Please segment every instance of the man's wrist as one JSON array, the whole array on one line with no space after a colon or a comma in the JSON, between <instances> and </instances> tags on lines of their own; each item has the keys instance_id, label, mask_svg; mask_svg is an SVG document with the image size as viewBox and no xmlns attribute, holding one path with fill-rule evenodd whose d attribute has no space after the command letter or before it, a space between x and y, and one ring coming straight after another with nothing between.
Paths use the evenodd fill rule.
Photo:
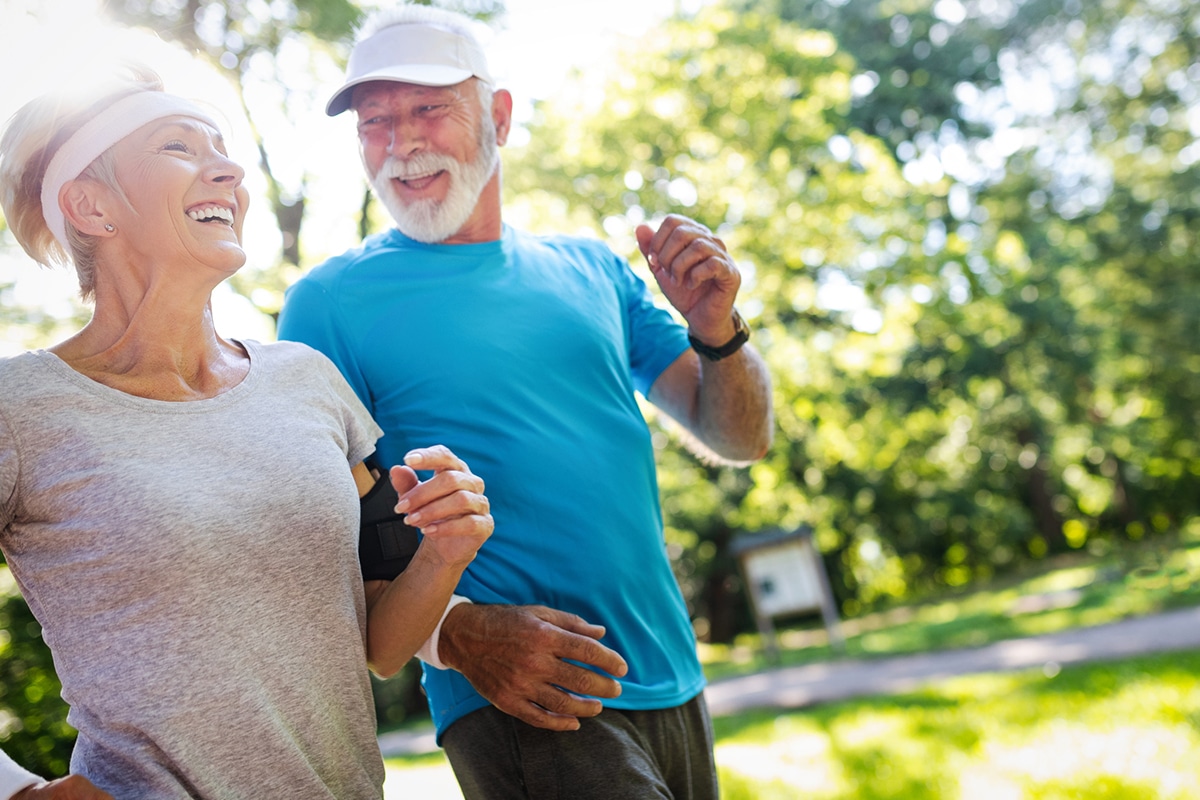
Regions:
<instances>
[{"instance_id":1,"label":"man's wrist","mask_svg":"<svg viewBox=\"0 0 1200 800\"><path fill-rule=\"evenodd\" d=\"M733 336L723 343L718 345L713 345L699 339L689 330L688 339L691 346L699 355L711 361L717 361L734 354L749 340L751 331L735 307L731 319L734 330Z\"/></svg>"}]
</instances>

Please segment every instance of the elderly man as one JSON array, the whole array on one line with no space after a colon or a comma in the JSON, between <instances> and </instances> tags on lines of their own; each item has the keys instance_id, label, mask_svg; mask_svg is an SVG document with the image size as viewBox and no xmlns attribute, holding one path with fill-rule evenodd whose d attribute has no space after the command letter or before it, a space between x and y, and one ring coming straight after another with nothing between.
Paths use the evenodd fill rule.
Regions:
<instances>
[{"instance_id":1,"label":"elderly man","mask_svg":"<svg viewBox=\"0 0 1200 800\"><path fill-rule=\"evenodd\" d=\"M717 793L711 734L693 632L665 551L650 434L634 395L640 392L724 460L746 462L766 453L772 432L769 377L733 304L741 276L721 241L694 221L672 215L656 230L641 225L637 241L663 294L688 323L686 329L653 303L646 286L619 257L595 240L562 236L534 237L503 224L498 153L510 130L512 97L494 85L470 19L428 7L404 6L378 13L361 28L349 61L346 81L327 104L329 115L354 110L364 168L397 227L318 267L289 289L279 336L304 341L332 357L385 432L378 451L389 466L414 442L442 441L468 462L487 483L496 530L462 579L456 596L423 652L424 681L438 733L466 797L640 797L709 798Z\"/></svg>"}]
</instances>

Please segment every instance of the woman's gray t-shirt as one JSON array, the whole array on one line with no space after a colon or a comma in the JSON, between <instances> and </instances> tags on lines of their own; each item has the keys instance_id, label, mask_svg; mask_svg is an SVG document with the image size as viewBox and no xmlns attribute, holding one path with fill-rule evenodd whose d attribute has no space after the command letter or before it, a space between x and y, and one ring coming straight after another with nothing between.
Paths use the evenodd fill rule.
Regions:
<instances>
[{"instance_id":1,"label":"woman's gray t-shirt","mask_svg":"<svg viewBox=\"0 0 1200 800\"><path fill-rule=\"evenodd\" d=\"M71 768L119 798L379 798L383 775L364 648L365 608L357 555L358 499L349 467L371 453L381 432L330 361L302 344L243 342L252 362L243 383L216 397L192 402L165 402L131 396L90 380L44 350L0 361L0 547L52 650L71 724L79 731Z\"/></svg>"}]
</instances>

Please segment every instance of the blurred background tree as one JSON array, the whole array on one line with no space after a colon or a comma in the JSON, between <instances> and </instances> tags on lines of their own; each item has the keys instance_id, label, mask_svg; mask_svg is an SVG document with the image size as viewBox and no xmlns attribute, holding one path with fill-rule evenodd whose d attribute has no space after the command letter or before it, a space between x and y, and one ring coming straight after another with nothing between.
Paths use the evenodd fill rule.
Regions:
<instances>
[{"instance_id":1,"label":"blurred background tree","mask_svg":"<svg viewBox=\"0 0 1200 800\"><path fill-rule=\"evenodd\" d=\"M625 52L608 71L577 74L567 92L537 105L527 145L503 150L509 220L534 230L581 231L605 238L649 279L632 234L636 224L676 212L694 217L719 232L745 273L740 306L773 373L778 431L770 455L748 469L712 465L690 455L678 430L647 407L655 432L668 543L701 638L724 642L753 627L728 544L742 531L812 525L844 614L853 615L935 589L958 588L1056 553L1107 548L1175 530L1200 511L1200 281L1196 235L1200 190L1200 7L1182 0L724 0L676 16ZM277 311L283 288L323 256L305 234L314 165L277 158L279 140L304 136L299 112L323 71L335 68L360 7L344 0L260 4L112 2L112 14L184 44L230 76L251 119L280 237L278 260L239 275L237 287L269 315ZM49 662L27 646L35 627L10 599L0 654L6 692L0 694L0 739L7 750L43 739L59 709L41 677ZM413 671L377 687L382 722L423 713ZM62 756L30 746L27 764L53 772ZM385 223L364 198L356 227L365 234ZM502 2L459 6L501 20Z\"/></svg>"}]
</instances>

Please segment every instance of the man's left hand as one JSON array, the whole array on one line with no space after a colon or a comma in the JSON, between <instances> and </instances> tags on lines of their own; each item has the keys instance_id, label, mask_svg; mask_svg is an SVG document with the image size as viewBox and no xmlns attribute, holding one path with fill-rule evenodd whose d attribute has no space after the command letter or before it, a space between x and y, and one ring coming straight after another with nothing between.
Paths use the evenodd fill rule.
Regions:
<instances>
[{"instance_id":1,"label":"man's left hand","mask_svg":"<svg viewBox=\"0 0 1200 800\"><path fill-rule=\"evenodd\" d=\"M668 215L656 232L648 225L639 225L636 232L639 247L666 298L684 317L693 336L707 344L718 346L730 340L736 332L732 318L732 310L741 280L740 272L722 241L704 226L693 220L679 215Z\"/></svg>"}]
</instances>

